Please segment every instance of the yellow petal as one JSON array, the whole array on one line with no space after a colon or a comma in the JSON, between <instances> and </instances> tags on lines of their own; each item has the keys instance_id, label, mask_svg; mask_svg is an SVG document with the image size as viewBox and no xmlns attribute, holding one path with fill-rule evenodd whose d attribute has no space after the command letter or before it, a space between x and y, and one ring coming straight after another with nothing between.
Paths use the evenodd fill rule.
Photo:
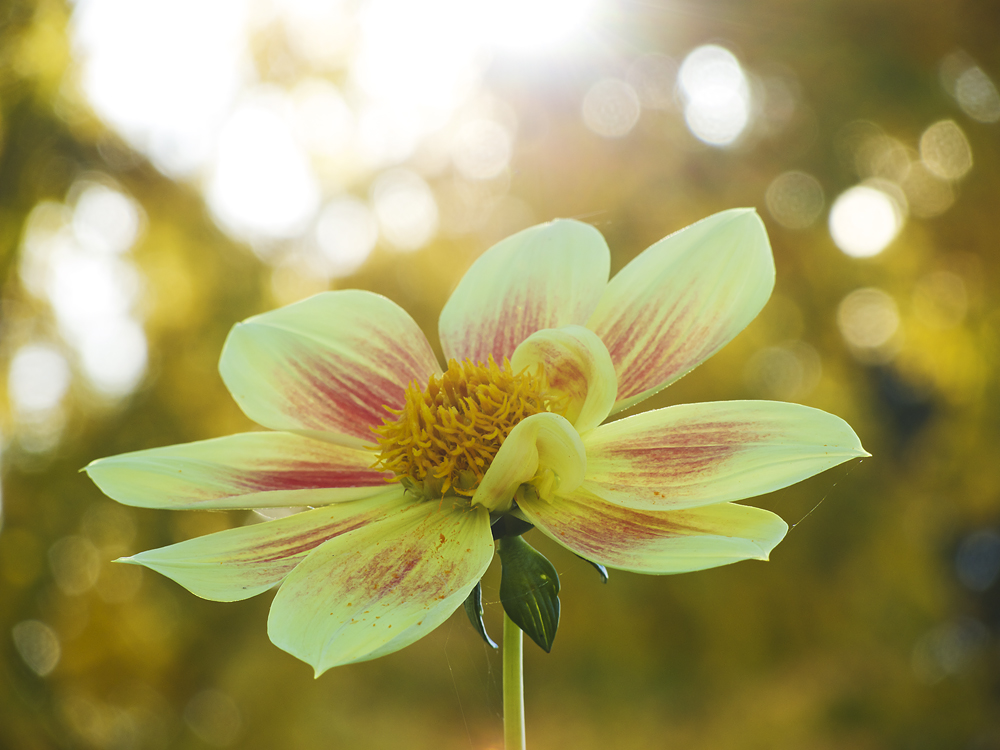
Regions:
<instances>
[{"instance_id":1,"label":"yellow petal","mask_svg":"<svg viewBox=\"0 0 1000 750\"><path fill-rule=\"evenodd\" d=\"M310 510L280 519L210 534L165 547L147 551L119 561L145 566L170 578L200 597L218 601L236 601L259 594L280 581L314 549L328 540L357 529L365 528L411 504L413 498L405 498L401 487L395 486L377 497Z\"/></svg>"},{"instance_id":2,"label":"yellow petal","mask_svg":"<svg viewBox=\"0 0 1000 750\"><path fill-rule=\"evenodd\" d=\"M582 482L586 469L586 457L583 444L575 428L564 418L556 414L546 412L530 416L516 425L504 441L472 499L473 504L492 511L504 512L510 508L515 492L521 484L532 482L540 495L547 496L553 492L569 493Z\"/></svg>"},{"instance_id":3,"label":"yellow petal","mask_svg":"<svg viewBox=\"0 0 1000 750\"><path fill-rule=\"evenodd\" d=\"M371 451L341 446L289 433L275 432L256 432L123 454L94 461L84 469L102 491L118 502L139 507L174 509L207 509L317 506L359 499L385 492L388 473L372 470L373 456Z\"/></svg>"},{"instance_id":4,"label":"yellow petal","mask_svg":"<svg viewBox=\"0 0 1000 750\"><path fill-rule=\"evenodd\" d=\"M489 565L494 551L486 509L452 508L437 502L417 502L371 525L336 538L314 550L285 580L274 600L268 622L268 635L276 645L313 666L317 676L331 667L369 659L403 647L440 623L463 602Z\"/></svg>"},{"instance_id":5,"label":"yellow petal","mask_svg":"<svg viewBox=\"0 0 1000 750\"><path fill-rule=\"evenodd\" d=\"M547 329L534 333L517 347L510 362L515 372L543 365L549 390L565 399L567 408L563 414L581 434L597 426L608 416L616 398L617 382L614 367L606 348L597 335L583 326L568 326L558 329Z\"/></svg>"},{"instance_id":6,"label":"yellow petal","mask_svg":"<svg viewBox=\"0 0 1000 750\"><path fill-rule=\"evenodd\" d=\"M550 503L529 497L519 505L527 519L552 539L588 560L614 568L648 574L673 574L706 569L747 559L766 560L770 552L787 533L787 524L774 514L761 509L729 503L672 511L644 511L623 507L601 500L586 483L574 495L557 498Z\"/></svg>"},{"instance_id":7,"label":"yellow petal","mask_svg":"<svg viewBox=\"0 0 1000 750\"><path fill-rule=\"evenodd\" d=\"M769 297L774 284L774 264L764 225L752 209L735 209L715 214L657 242L627 265L611 281L587 325L600 336L610 352L618 378L616 412L633 405L681 377L723 347L756 316Z\"/></svg>"},{"instance_id":8,"label":"yellow petal","mask_svg":"<svg viewBox=\"0 0 1000 750\"><path fill-rule=\"evenodd\" d=\"M588 461L587 481L608 501L634 508L659 509L682 508L748 498L785 487L851 459L867 455L851 427L840 418L817 409L790 403L762 401L732 401L680 405L638 414L594 429L584 437Z\"/></svg>"},{"instance_id":9,"label":"yellow petal","mask_svg":"<svg viewBox=\"0 0 1000 750\"><path fill-rule=\"evenodd\" d=\"M476 260L453 293L441 313L439 324L440 340L446 359L485 361L490 353L499 362L512 355L519 344L537 330L585 323L593 311L607 283L610 261L610 255L604 237L592 226L571 220L558 220L524 230L501 241Z\"/></svg>"},{"instance_id":10,"label":"yellow petal","mask_svg":"<svg viewBox=\"0 0 1000 750\"><path fill-rule=\"evenodd\" d=\"M232 329L223 350L219 368L225 384L248 417L266 427L309 435L340 444L355 446L375 443L369 427L379 425L386 414L384 407L401 408L405 389L411 382L426 384L430 375L439 373L438 363L422 331L407 313L390 300L369 292L349 290L323 293L294 304L246 320Z\"/></svg>"}]
</instances>

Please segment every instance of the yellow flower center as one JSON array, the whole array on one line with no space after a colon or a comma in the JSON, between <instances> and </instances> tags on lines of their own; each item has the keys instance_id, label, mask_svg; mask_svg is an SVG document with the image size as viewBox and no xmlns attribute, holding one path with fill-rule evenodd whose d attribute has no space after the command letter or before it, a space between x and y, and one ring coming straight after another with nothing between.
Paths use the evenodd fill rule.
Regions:
<instances>
[{"instance_id":1,"label":"yellow flower center","mask_svg":"<svg viewBox=\"0 0 1000 750\"><path fill-rule=\"evenodd\" d=\"M407 387L403 409L386 408L395 418L384 418L382 425L375 429L381 451L373 468L392 471L396 476L389 481L401 481L408 487L433 498L453 494L469 497L473 495L502 444L516 424L531 415L550 410L557 404L546 393L545 379L540 367L536 374L526 370L515 374L507 358L498 366L490 355L486 364L451 360L447 370L440 376L432 375L424 390L414 383Z\"/></svg>"}]
</instances>

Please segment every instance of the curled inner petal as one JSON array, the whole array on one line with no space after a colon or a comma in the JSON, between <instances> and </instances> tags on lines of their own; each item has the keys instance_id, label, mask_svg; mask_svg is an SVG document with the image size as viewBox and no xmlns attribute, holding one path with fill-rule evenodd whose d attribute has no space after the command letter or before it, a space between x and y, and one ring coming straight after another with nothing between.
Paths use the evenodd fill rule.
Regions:
<instances>
[{"instance_id":1,"label":"curled inner petal","mask_svg":"<svg viewBox=\"0 0 1000 750\"><path fill-rule=\"evenodd\" d=\"M561 415L541 412L526 419L514 428L498 452L490 468L472 499L473 505L482 505L492 512L504 512L510 509L515 493L522 484L531 483L537 496L546 500L560 493L570 492L581 484L586 470L586 456L583 444L575 428Z\"/></svg>"},{"instance_id":2,"label":"curled inner petal","mask_svg":"<svg viewBox=\"0 0 1000 750\"><path fill-rule=\"evenodd\" d=\"M571 325L561 328L538 331L519 345L510 362L516 371L542 365L550 392L557 393L566 399L565 417L582 433L600 424L609 414L616 398L617 382L614 365L606 348L597 335L582 326Z\"/></svg>"}]
</instances>

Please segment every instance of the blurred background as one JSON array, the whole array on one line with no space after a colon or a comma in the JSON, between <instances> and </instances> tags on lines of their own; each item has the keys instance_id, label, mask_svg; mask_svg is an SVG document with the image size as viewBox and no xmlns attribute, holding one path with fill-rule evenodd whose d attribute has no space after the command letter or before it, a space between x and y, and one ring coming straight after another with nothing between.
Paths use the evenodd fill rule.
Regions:
<instances>
[{"instance_id":1,"label":"blurred background","mask_svg":"<svg viewBox=\"0 0 1000 750\"><path fill-rule=\"evenodd\" d=\"M106 500L78 469L96 457L253 429L227 394L215 369L224 337L235 321L326 289L361 288L384 294L409 310L437 346L436 316L466 267L491 244L516 230L556 217L576 217L599 227L611 245L613 273L655 240L715 211L754 205L770 231L778 272L776 293L757 320L719 355L645 405L755 397L794 401L832 411L851 422L872 456L753 502L779 512L794 527L770 560L670 578L613 572L606 586L588 565L531 532L527 538L552 558L562 577L563 620L551 655L526 644L527 736L533 748L1000 748L1000 407L996 377L1000 362L1000 234L1000 9L991 2L874 0L648 0L212 0L4 0L0 5L0 348L2 483L0 542L0 747L14 750L220 748L500 748L500 658L479 640L461 612L428 638L394 655L313 678L311 669L268 643L264 627L271 594L231 605L201 601L165 578L111 559L254 520L248 513L175 513L127 508ZM501 634L495 569L484 580L487 626Z\"/></svg>"}]
</instances>

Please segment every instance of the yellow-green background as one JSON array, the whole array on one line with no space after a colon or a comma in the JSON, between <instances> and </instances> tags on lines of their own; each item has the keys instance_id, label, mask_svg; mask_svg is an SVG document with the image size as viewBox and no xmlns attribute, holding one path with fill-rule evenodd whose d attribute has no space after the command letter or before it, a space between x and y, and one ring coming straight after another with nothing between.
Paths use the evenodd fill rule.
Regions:
<instances>
[{"instance_id":1,"label":"yellow-green background","mask_svg":"<svg viewBox=\"0 0 1000 750\"><path fill-rule=\"evenodd\" d=\"M1000 361L1000 309L997 304L1000 189L1000 126L967 118L938 80L939 61L960 47L994 78L1000 77L1000 11L989 2L881 0L608 3L593 28L593 53L548 69L519 66L492 70L486 83L517 112L523 126L515 143L509 190L539 218L582 217L603 231L613 251L613 273L654 240L712 212L735 206L757 206L770 231L777 267L776 299L732 345L648 404L760 397L743 372L759 349L798 338L817 350L823 379L802 401L847 418L873 455L754 502L779 513L794 526L771 560L676 577L645 577L613 571L607 585L584 563L532 532L528 538L551 557L562 578L562 621L551 655L527 643L525 662L528 740L533 748L874 748L1000 748L1000 587L971 592L957 578L954 555L967 534L1000 525L1000 429L996 377ZM56 452L39 456L20 449L15 433L4 434L3 525L0 531L0 748L51 748L268 748L492 748L501 744L499 655L487 650L460 612L428 638L394 655L312 677L312 670L270 644L264 631L270 594L230 605L203 601L149 571L123 573L110 559L243 522L241 513L173 513L117 507L77 470L101 456L250 429L214 371L222 341L234 322L277 305L268 267L213 226L195 189L170 181L142 160L105 163L98 146L108 135L95 117L67 116L54 105L70 56L64 28L71 9L58 3L5 0L0 8L0 331L11 311L35 304L19 285L17 262L24 219L40 199L62 200L77 174L95 169L111 175L142 205L149 222L132 256L146 276L150 372L134 396L110 411L75 399L66 433ZM784 230L765 210L765 190L780 172L801 168L820 179L829 201L860 179L838 152L838 135L851 121L871 121L912 148L928 124L953 118L967 135L975 160L950 210L932 219L910 218L899 237L875 259L851 259L834 247L823 216L807 230ZM620 140L599 139L581 124L578 103L591 82L645 52L675 57L711 40L726 43L752 69L778 65L798 78L808 117L781 137L726 150L701 146L686 132L679 111L644 112L634 132ZM485 233L438 239L414 254L398 255L381 246L359 272L335 284L381 292L410 311L436 345L436 316L467 265L496 238ZM837 328L837 305L852 289L879 286L896 299L906 337L895 360L874 367L855 360ZM919 278L941 268L960 274L970 295L961 325L936 331L913 318L912 293ZM69 596L53 581L49 548L67 535L84 535L103 557L96 588ZM62 657L51 674L40 678L20 658L10 633L25 619L46 622L60 638ZM497 578L493 569L484 582L487 626L500 636ZM304 295L326 282L298 279Z\"/></svg>"}]
</instances>

